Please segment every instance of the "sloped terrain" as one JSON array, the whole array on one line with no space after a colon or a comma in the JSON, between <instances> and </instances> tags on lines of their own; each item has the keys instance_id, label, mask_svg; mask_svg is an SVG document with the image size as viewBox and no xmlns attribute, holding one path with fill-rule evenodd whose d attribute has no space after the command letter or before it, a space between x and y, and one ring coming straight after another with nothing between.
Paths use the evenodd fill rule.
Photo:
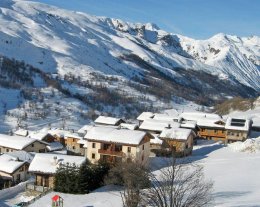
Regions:
<instances>
[{"instance_id":1,"label":"sloped terrain","mask_svg":"<svg viewBox=\"0 0 260 207\"><path fill-rule=\"evenodd\" d=\"M59 98L64 97L78 102L86 111L93 110L92 115L98 112L106 112L115 115L120 114L128 118L135 117L141 110L159 110L163 108L169 108L176 102L185 104L186 101L209 106L228 97L240 96L245 97L256 97L260 88L259 55L259 37L244 38L222 35L215 36L208 40L200 41L162 31L154 24L139 24L127 23L120 20L102 17L97 17L78 12L73 12L34 2L14 0L1 0L0 5L0 42L1 70L0 83L3 94L12 89L12 104L2 99L3 112L16 109L18 105L24 109L27 101L39 103L39 105L57 102ZM46 95L45 91L51 91L55 89L52 96ZM73 115L78 117L78 113Z\"/></svg>"}]
</instances>

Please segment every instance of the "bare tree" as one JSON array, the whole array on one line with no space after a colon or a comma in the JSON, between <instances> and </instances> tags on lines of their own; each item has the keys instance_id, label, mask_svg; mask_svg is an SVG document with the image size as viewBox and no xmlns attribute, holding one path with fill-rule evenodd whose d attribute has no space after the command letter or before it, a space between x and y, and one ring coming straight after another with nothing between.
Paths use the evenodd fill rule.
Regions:
<instances>
[{"instance_id":1,"label":"bare tree","mask_svg":"<svg viewBox=\"0 0 260 207\"><path fill-rule=\"evenodd\" d=\"M199 207L207 206L211 203L213 199L211 195L213 186L213 183L204 179L203 167L189 163L188 164L182 163L176 163L176 159L173 158L169 163L169 166L159 170L159 174L150 173L151 186L143 191L142 194L143 199L145 200L146 206L167 207Z\"/></svg>"},{"instance_id":2,"label":"bare tree","mask_svg":"<svg viewBox=\"0 0 260 207\"><path fill-rule=\"evenodd\" d=\"M110 171L108 176L106 180L106 184L113 184L122 185L123 187L123 192L121 192L121 196L123 204L124 207L137 207L141 202L142 204L142 198L141 193L142 189L149 187L150 183L149 179L148 170L146 167L137 162L133 161L128 163L124 162L117 165L113 168Z\"/></svg>"}]
</instances>

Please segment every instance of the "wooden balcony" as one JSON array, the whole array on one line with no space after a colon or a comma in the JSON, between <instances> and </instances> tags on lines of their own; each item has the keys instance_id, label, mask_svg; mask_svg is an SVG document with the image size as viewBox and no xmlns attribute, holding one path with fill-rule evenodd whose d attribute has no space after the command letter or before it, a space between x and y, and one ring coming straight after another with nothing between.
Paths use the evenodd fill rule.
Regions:
<instances>
[{"instance_id":1,"label":"wooden balcony","mask_svg":"<svg viewBox=\"0 0 260 207\"><path fill-rule=\"evenodd\" d=\"M98 153L101 154L110 155L122 157L124 154L122 151L109 150L108 148L108 150L100 149L99 148Z\"/></svg>"},{"instance_id":2,"label":"wooden balcony","mask_svg":"<svg viewBox=\"0 0 260 207\"><path fill-rule=\"evenodd\" d=\"M201 131L197 133L199 134L199 135L203 137L216 137L225 138L226 136L226 134L224 133L220 133L216 132L218 133L203 131Z\"/></svg>"}]
</instances>

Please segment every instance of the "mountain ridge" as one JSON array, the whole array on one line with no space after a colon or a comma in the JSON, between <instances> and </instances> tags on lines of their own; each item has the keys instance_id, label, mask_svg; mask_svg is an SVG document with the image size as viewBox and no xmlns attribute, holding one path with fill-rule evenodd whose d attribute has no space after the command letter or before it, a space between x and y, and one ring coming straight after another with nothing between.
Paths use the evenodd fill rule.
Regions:
<instances>
[{"instance_id":1,"label":"mountain ridge","mask_svg":"<svg viewBox=\"0 0 260 207\"><path fill-rule=\"evenodd\" d=\"M6 58L5 64L9 64L12 57L16 61L21 61L37 69L35 75L39 78L33 78L34 85L23 85L19 82L22 87L49 86L56 85L56 88L66 95L70 94L86 104L93 104L94 100L103 104L104 111L110 103L114 104L113 96L132 103L138 103L153 104L159 106L163 104L170 105L177 100L186 100L205 105L210 105L227 98L237 96L247 97L258 96L260 87L259 56L259 37L241 38L242 43L234 43L235 37L222 34L217 35L208 40L197 40L161 30L158 26L152 23L143 24L137 23L129 23L116 19L104 17L98 17L80 12L70 11L39 3L28 1L5 0L0 2L0 55ZM13 76L14 71L12 68L12 74L7 72L8 66L4 65L1 71L3 81L2 86L9 80L16 81L20 75ZM25 73L25 78L29 79L30 70ZM16 74L21 74L18 66ZM13 65L18 65L15 61ZM111 100L106 102L106 98Z\"/></svg>"}]
</instances>

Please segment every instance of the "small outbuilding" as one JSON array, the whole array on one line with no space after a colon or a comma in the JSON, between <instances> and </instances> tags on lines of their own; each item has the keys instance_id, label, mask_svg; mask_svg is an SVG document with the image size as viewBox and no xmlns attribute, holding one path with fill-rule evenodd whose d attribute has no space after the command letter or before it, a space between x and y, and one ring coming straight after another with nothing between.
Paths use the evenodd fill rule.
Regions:
<instances>
[{"instance_id":1,"label":"small outbuilding","mask_svg":"<svg viewBox=\"0 0 260 207\"><path fill-rule=\"evenodd\" d=\"M52 197L52 207L63 207L63 203L64 199L60 196L58 195L56 195Z\"/></svg>"}]
</instances>

